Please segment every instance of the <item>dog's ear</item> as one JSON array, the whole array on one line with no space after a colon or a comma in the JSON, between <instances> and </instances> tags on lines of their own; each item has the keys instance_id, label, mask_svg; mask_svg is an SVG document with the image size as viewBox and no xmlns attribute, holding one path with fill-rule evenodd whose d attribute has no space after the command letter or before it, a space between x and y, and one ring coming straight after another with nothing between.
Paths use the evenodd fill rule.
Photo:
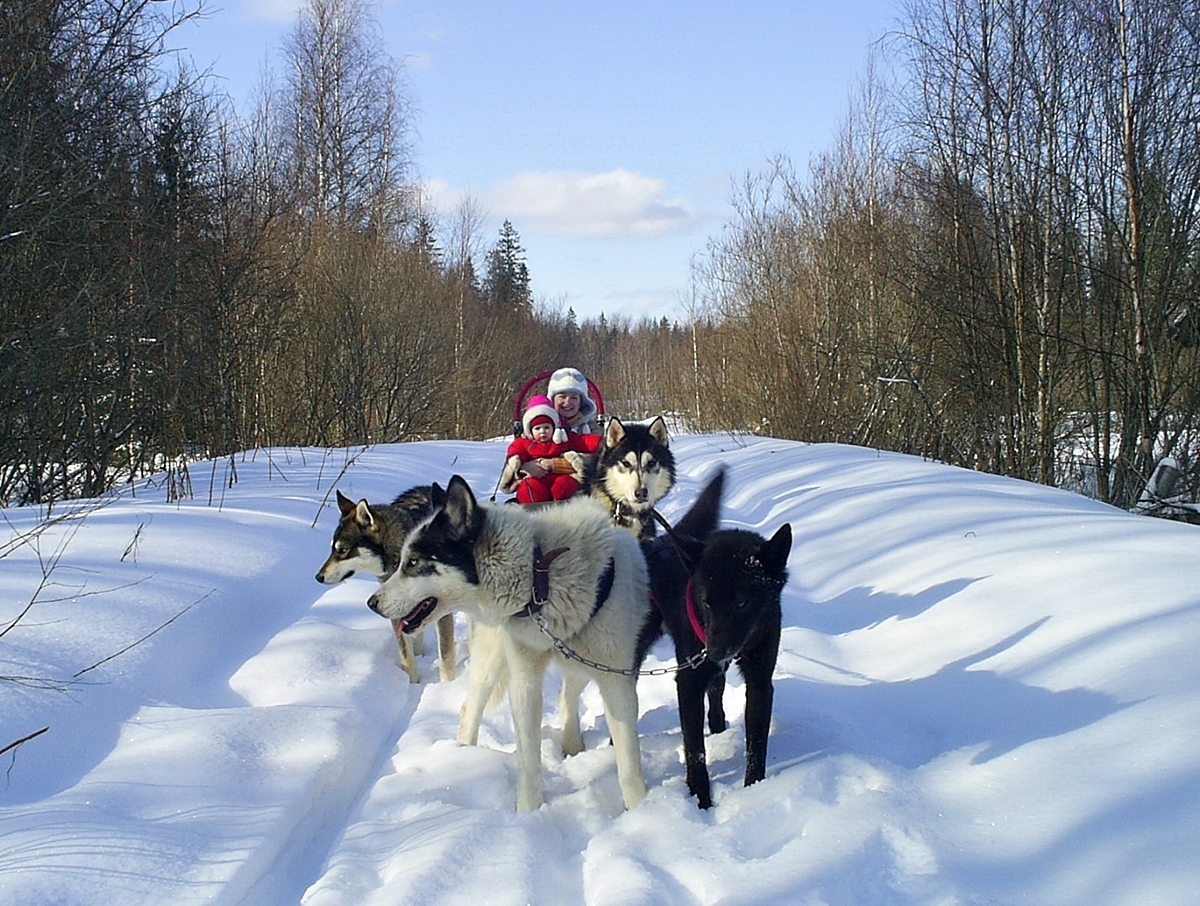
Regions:
<instances>
[{"instance_id":1,"label":"dog's ear","mask_svg":"<svg viewBox=\"0 0 1200 906\"><path fill-rule=\"evenodd\" d=\"M448 484L445 503L443 508L452 528L459 537L465 537L474 526L477 518L478 507L474 494L466 481L460 475L453 475Z\"/></svg>"},{"instance_id":2,"label":"dog's ear","mask_svg":"<svg viewBox=\"0 0 1200 906\"><path fill-rule=\"evenodd\" d=\"M454 474L451 478L447 486L447 496L457 493L461 494L464 493L474 500L474 495L467 481L460 474Z\"/></svg>"},{"instance_id":3,"label":"dog's ear","mask_svg":"<svg viewBox=\"0 0 1200 906\"><path fill-rule=\"evenodd\" d=\"M758 556L769 575L780 576L785 573L792 542L791 528L789 523L784 523L769 540L765 541L759 550Z\"/></svg>"},{"instance_id":4,"label":"dog's ear","mask_svg":"<svg viewBox=\"0 0 1200 906\"><path fill-rule=\"evenodd\" d=\"M618 418L612 417L610 420L605 433L604 445L609 448L615 448L625 437L625 428Z\"/></svg>"},{"instance_id":5,"label":"dog's ear","mask_svg":"<svg viewBox=\"0 0 1200 906\"><path fill-rule=\"evenodd\" d=\"M721 502L726 472L725 467L721 465L685 514L676 525L676 531L682 534L687 534L697 538L706 539L716 528L720 519Z\"/></svg>"},{"instance_id":6,"label":"dog's ear","mask_svg":"<svg viewBox=\"0 0 1200 906\"><path fill-rule=\"evenodd\" d=\"M336 492L337 503L342 517L349 515L355 508L354 502L343 494L339 489Z\"/></svg>"},{"instance_id":7,"label":"dog's ear","mask_svg":"<svg viewBox=\"0 0 1200 906\"><path fill-rule=\"evenodd\" d=\"M694 573L698 566L703 555L705 547L705 541L688 534L681 534L677 532L675 536L680 551L685 559L685 566L690 573Z\"/></svg>"},{"instance_id":8,"label":"dog's ear","mask_svg":"<svg viewBox=\"0 0 1200 906\"><path fill-rule=\"evenodd\" d=\"M371 529L375 523L375 518L366 499L361 499L355 507L355 520L357 524L363 528Z\"/></svg>"},{"instance_id":9,"label":"dog's ear","mask_svg":"<svg viewBox=\"0 0 1200 906\"><path fill-rule=\"evenodd\" d=\"M648 429L650 434L653 438L664 446L669 446L669 439L667 427L665 421L661 415L653 420Z\"/></svg>"},{"instance_id":10,"label":"dog's ear","mask_svg":"<svg viewBox=\"0 0 1200 906\"><path fill-rule=\"evenodd\" d=\"M436 511L442 509L446 500L446 493L437 482L433 482L430 488L430 502L431 510Z\"/></svg>"}]
</instances>

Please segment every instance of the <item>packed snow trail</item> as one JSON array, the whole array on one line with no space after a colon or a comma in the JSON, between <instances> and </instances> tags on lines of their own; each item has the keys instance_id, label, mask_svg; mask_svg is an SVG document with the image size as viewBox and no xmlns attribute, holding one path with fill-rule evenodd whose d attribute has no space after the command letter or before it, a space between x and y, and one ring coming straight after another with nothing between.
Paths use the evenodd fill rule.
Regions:
<instances>
[{"instance_id":1,"label":"packed snow trail","mask_svg":"<svg viewBox=\"0 0 1200 906\"><path fill-rule=\"evenodd\" d=\"M766 780L743 789L742 684L734 678L726 697L731 729L707 741L716 806L700 812L684 785L673 678L653 675L638 682L647 800L624 813L596 689L584 693L586 752L565 760L558 753L555 675L548 676L543 746L547 804L535 813L515 814L514 743L506 704L485 719L479 748L454 743L466 678L440 685L432 652L419 661L426 683L408 685L387 623L363 606L375 580L357 578L330 589L314 582L335 522L332 489L375 500L460 472L486 497L503 460L503 443L424 443L354 451L260 450L236 458L237 483L227 484L228 461L193 468L197 499L166 503L162 488L142 485L79 521L62 523L6 554L0 574L0 627L38 594L29 616L0 638L0 676L54 678L48 686L0 680L0 735L6 741L51 728L9 755L0 801L0 906L265 906L551 904L1039 904L1073 906L1200 903L1200 673L1200 534L1195 527L1132 516L1064 492L873 450L704 434L674 439L680 483L660 509L676 520L720 461L730 468L723 524L769 533L788 520L794 532ZM15 538L46 515L28 507L5 512ZM43 567L70 537L42 593ZM654 650L650 666L670 661L665 642Z\"/></svg>"}]
</instances>

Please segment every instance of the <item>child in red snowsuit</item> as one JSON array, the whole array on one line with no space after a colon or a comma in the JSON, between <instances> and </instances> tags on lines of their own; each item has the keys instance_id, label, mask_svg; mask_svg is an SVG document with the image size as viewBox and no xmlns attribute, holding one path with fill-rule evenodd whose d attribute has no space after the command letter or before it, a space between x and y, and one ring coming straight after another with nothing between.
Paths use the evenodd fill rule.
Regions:
<instances>
[{"instance_id":1,"label":"child in red snowsuit","mask_svg":"<svg viewBox=\"0 0 1200 906\"><path fill-rule=\"evenodd\" d=\"M508 494L515 490L518 502L524 504L568 499L579 490L583 476L584 455L591 452L588 447L592 446L579 435L563 429L552 401L544 396L534 396L528 402L522 421L524 433L510 444L506 456L506 464L499 487ZM537 463L532 469L526 467L531 463Z\"/></svg>"}]
</instances>

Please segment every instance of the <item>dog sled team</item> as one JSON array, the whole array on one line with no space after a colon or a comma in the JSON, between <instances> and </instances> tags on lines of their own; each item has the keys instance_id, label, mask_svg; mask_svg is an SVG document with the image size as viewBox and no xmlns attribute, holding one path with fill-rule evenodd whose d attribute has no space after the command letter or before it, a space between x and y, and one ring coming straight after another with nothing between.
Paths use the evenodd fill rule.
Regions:
<instances>
[{"instance_id":1,"label":"dog sled team","mask_svg":"<svg viewBox=\"0 0 1200 906\"><path fill-rule=\"evenodd\" d=\"M673 642L686 780L701 809L713 804L704 746L705 714L713 734L727 729L722 699L728 665L736 663L745 682L746 786L764 778L780 626L780 596L786 580L792 529L785 523L768 539L754 532L718 527L726 473L718 469L682 519L659 534L656 506L675 484L675 465L664 420L628 425L613 417L601 430L602 402L598 390L574 368L551 373L546 393L520 408L498 486L521 506L479 499L463 477L407 490L388 505L353 501L338 492L339 519L329 557L315 578L332 585L360 571L380 580L367 606L392 622L405 671L417 682L414 643L427 627L437 625L440 679L455 678L454 611L468 617L468 692L460 717L458 742L474 746L485 710L506 692L511 706L518 763L517 810L536 810L543 802L541 747L543 676L552 662L562 675L560 710L564 756L583 751L578 702L587 682L597 683L616 759L618 782L626 809L634 806L646 795L637 730L637 676L650 647L666 634ZM521 403L532 381L517 396Z\"/></svg>"}]
</instances>

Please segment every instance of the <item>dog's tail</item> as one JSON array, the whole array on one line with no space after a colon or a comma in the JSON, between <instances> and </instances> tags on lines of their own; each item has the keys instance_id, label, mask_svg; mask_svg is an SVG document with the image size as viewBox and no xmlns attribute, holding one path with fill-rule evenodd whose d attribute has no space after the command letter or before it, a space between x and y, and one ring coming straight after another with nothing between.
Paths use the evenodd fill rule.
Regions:
<instances>
[{"instance_id":1,"label":"dog's tail","mask_svg":"<svg viewBox=\"0 0 1200 906\"><path fill-rule=\"evenodd\" d=\"M721 465L698 496L688 511L675 526L674 530L678 535L694 539L702 542L716 529L720 519L721 501L726 472L725 467Z\"/></svg>"}]
</instances>

